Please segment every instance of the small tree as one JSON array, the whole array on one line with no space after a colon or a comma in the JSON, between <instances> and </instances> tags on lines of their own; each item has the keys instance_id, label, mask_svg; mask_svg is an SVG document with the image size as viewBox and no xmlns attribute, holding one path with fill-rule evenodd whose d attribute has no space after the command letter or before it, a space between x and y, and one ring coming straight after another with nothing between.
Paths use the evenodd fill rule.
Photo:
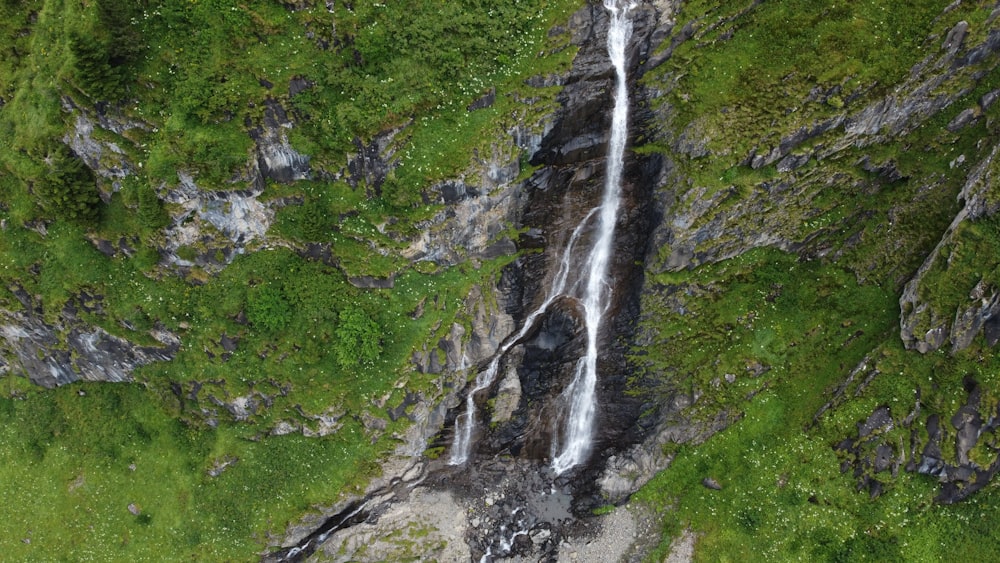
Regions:
<instances>
[{"instance_id":1,"label":"small tree","mask_svg":"<svg viewBox=\"0 0 1000 563\"><path fill-rule=\"evenodd\" d=\"M77 85L93 98L115 102L127 96L130 84L134 79L134 63L139 60L146 47L145 41L134 22L143 12L139 2L123 2L119 0L98 0L96 4L97 18L85 32L71 32L69 39L69 49L73 57Z\"/></svg>"},{"instance_id":2,"label":"small tree","mask_svg":"<svg viewBox=\"0 0 1000 563\"><path fill-rule=\"evenodd\" d=\"M140 223L144 228L155 230L166 226L170 223L170 218L163 206L154 188L147 184L141 184L136 187L137 191L138 217Z\"/></svg>"},{"instance_id":3,"label":"small tree","mask_svg":"<svg viewBox=\"0 0 1000 563\"><path fill-rule=\"evenodd\" d=\"M83 90L96 99L116 100L120 97L123 90L123 78L120 70L112 66L107 42L92 34L72 33L69 40L69 47L74 59L74 65L76 72L76 82Z\"/></svg>"}]
</instances>

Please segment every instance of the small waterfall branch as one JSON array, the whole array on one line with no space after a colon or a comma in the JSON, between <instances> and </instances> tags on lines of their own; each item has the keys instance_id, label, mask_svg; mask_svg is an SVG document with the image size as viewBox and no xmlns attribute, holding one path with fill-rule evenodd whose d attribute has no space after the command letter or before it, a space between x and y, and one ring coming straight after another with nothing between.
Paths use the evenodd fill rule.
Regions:
<instances>
[{"instance_id":1,"label":"small waterfall branch","mask_svg":"<svg viewBox=\"0 0 1000 563\"><path fill-rule=\"evenodd\" d=\"M476 378L476 384L467 396L465 410L456 421L455 436L449 464L460 465L465 463L469 456L475 423L475 394L491 386L495 379L503 356L529 332L538 318L547 311L548 307L558 298L563 295L571 267L571 256L574 247L584 230L585 225L596 212L595 207L574 230L561 259L559 270L543 303L527 317L520 331L504 343L493 357L486 370L479 373Z\"/></svg>"},{"instance_id":2,"label":"small waterfall branch","mask_svg":"<svg viewBox=\"0 0 1000 563\"><path fill-rule=\"evenodd\" d=\"M609 265L621 195L621 185L629 103L625 69L627 44L633 28L627 14L637 4L631 0L603 0L611 15L607 44L609 56L616 72L616 86L607 160L606 180L601 205L589 212L574 230L562 254L559 269L543 303L526 318L521 330L501 346L485 370L478 374L474 386L467 396L465 410L456 420L454 441L450 459L451 465L462 465L468 460L475 427L475 395L493 384L502 359L507 352L527 335L539 318L555 300L567 294L567 279L572 268L583 272L583 296L575 296L583 307L587 336L586 354L578 361L572 381L563 393L566 428L554 441L552 448L552 469L559 474L584 461L590 450L596 413L596 396L598 337L601 320L610 303ZM593 234L593 245L583 265L573 265L572 258L574 247L595 214L597 219ZM569 291L573 292L580 283L575 283Z\"/></svg>"}]
</instances>

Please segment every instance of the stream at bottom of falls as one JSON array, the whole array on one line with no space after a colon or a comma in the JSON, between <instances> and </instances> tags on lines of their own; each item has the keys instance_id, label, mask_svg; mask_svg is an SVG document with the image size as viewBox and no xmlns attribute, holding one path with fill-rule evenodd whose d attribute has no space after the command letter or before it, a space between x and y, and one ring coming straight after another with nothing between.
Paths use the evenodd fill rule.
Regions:
<instances>
[{"instance_id":1,"label":"stream at bottom of falls","mask_svg":"<svg viewBox=\"0 0 1000 563\"><path fill-rule=\"evenodd\" d=\"M561 561L579 545L593 550L592 537L602 527L591 511L598 503L589 491L576 490L582 476L574 471L558 477L547 464L537 461L496 457L489 459L476 458L460 469L438 460L419 463L402 478L356 502L347 505L296 544L262 557L265 562L295 562L308 560L315 554L320 561L361 561L392 560L393 556L379 551L378 542L408 541L406 533L429 525L438 527L439 540L456 543L462 548L445 554L425 553L415 546L413 555L434 559L488 563L495 561Z\"/></svg>"},{"instance_id":2,"label":"stream at bottom of falls","mask_svg":"<svg viewBox=\"0 0 1000 563\"><path fill-rule=\"evenodd\" d=\"M573 512L574 491L570 479L557 479L549 467L536 462L504 460L498 459L477 464L463 477L474 483L480 483L479 498L473 496L467 497L469 516L469 531L467 538L473 560L484 563L513 556L532 556L536 559L553 559L563 538L570 533L576 522Z\"/></svg>"}]
</instances>

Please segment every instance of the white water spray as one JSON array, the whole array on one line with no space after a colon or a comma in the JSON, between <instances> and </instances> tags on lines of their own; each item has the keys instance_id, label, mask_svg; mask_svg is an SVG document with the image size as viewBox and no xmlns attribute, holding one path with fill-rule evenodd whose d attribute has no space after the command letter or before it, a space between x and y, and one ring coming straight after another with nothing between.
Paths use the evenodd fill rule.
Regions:
<instances>
[{"instance_id":1,"label":"white water spray","mask_svg":"<svg viewBox=\"0 0 1000 563\"><path fill-rule=\"evenodd\" d=\"M609 145L604 196L600 206L591 210L574 230L562 255L559 269L543 303L527 317L520 331L501 346L486 369L477 375L475 385L466 398L466 409L456 420L455 436L450 461L452 465L463 465L469 457L475 425L475 395L493 384L503 356L531 330L535 322L555 300L564 295L574 247L592 217L597 213L596 238L587 260L586 284L582 300L587 330L587 353L578 362L573 380L564 393L569 409L564 439L553 442L553 470L559 474L583 461L589 451L596 409L597 337L601 319L609 304L608 268L620 198L624 151L627 135L628 96L625 69L625 51L632 27L626 15L637 4L633 1L604 0L604 5L612 13L608 36L608 53L617 73L615 103Z\"/></svg>"},{"instance_id":2,"label":"white water spray","mask_svg":"<svg viewBox=\"0 0 1000 563\"><path fill-rule=\"evenodd\" d=\"M564 438L553 443L553 469L557 475L584 461L591 447L596 408L595 392L597 377L598 334L602 318L610 303L610 289L608 277L609 263L621 194L621 180L625 147L627 138L628 96L626 77L626 47L633 28L627 14L635 5L633 1L604 0L604 5L611 13L607 44L609 56L616 72L615 102L607 158L607 167L603 200L599 209L599 221L597 227L597 237L589 258L589 266L583 302L587 332L587 349L585 357L579 360L574 377L564 394L570 406Z\"/></svg>"}]
</instances>

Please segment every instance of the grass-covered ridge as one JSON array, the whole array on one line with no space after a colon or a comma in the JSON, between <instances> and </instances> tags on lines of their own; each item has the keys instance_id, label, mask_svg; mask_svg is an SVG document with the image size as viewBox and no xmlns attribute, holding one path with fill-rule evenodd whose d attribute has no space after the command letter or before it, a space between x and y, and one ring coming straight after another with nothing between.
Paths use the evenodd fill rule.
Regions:
<instances>
[{"instance_id":1,"label":"grass-covered ridge","mask_svg":"<svg viewBox=\"0 0 1000 563\"><path fill-rule=\"evenodd\" d=\"M413 262L401 254L440 208L431 187L459 175L478 183L472 155L515 163L520 155L509 135L516 126L531 130L552 107L557 89L526 86L529 76L565 71L574 54L566 32L548 33L580 6L579 0L534 0L389 3L255 0L250 2L155 0L136 2L0 1L0 281L0 318L9 325L27 317L50 330L50 350L68 354L70 335L95 326L138 345L163 348L164 333L181 341L172 360L138 368L132 384L113 386L77 384L45 392L30 386L16 369L1 378L0 495L6 506L45 505L2 519L3 549L15 559L45 558L247 560L279 541L289 522L359 491L379 469L377 460L393 451L409 421L395 411L409 393L439 394L434 376L413 370L414 351L432 350L456 323L469 323L460 313L474 287L489 288L511 256L448 267L431 262ZM181 227L183 205L164 201L184 173L203 191L265 190L257 197L276 217L265 237L239 247L204 223L201 238L176 250L177 264L166 259L167 228ZM285 184L254 179L256 148L252 133L275 106L289 114L282 130L292 148L310 158L311 179ZM388 148L390 174L378 186L349 175L348 159L388 130L397 131ZM92 172L66 145L76 138L81 117L95 125L89 137L103 151ZM353 278L368 276L391 281L387 289L365 289ZM487 95L494 101L473 112L468 106ZM319 258L308 258L305 248L321 248ZM277 426L292 435L270 435Z\"/></svg>"},{"instance_id":2,"label":"grass-covered ridge","mask_svg":"<svg viewBox=\"0 0 1000 563\"><path fill-rule=\"evenodd\" d=\"M768 561L943 560L960 551L972 559L989 558L1000 541L979 522L996 507L996 487L989 488L967 503L944 508L934 502L939 487L935 479L899 471L899 476L878 475L890 485L874 500L867 489L859 492L853 473L840 471L844 456L834 448L843 438L857 435L856 425L880 405L889 405L895 421L901 421L914 409L915 389L920 389L923 412L954 412L967 400L960 381L965 374L976 378L986 391L986 404L996 404L996 359L978 345L955 358L926 358L903 350L898 338L898 309L894 294L870 284L858 285L852 274L833 264L801 263L796 257L773 251L758 251L717 265L701 267L681 287L689 297L680 299L686 313L657 316L656 326L665 328L637 359L669 373L670 391L703 395L685 416L711 418L722 410L737 422L702 445L677 447L675 462L634 497L661 510L668 539L687 528L698 535L697 556L706 561L739 561L749 545ZM835 388L863 362L867 367L832 410L823 410ZM910 428L893 428L885 441L910 443ZM718 492L702 485L707 477L723 486ZM663 303L646 303L645 309L662 311ZM871 382L861 383L872 372L878 372Z\"/></svg>"},{"instance_id":3,"label":"grass-covered ridge","mask_svg":"<svg viewBox=\"0 0 1000 563\"><path fill-rule=\"evenodd\" d=\"M337 435L317 440L294 435L251 440L239 429L226 425L216 429L190 428L150 398L150 390L130 384L71 386L22 400L0 399L3 441L0 451L4 476L0 494L6 506L33 507L9 512L3 519L5 553L12 558L27 560L71 553L72 559L155 561L167 556L211 560L248 560L268 542L267 531L280 532L286 520L295 518L315 504L323 504L360 485L356 476L372 469L365 465L386 447L355 438L364 431L356 421L348 421Z\"/></svg>"}]
</instances>

